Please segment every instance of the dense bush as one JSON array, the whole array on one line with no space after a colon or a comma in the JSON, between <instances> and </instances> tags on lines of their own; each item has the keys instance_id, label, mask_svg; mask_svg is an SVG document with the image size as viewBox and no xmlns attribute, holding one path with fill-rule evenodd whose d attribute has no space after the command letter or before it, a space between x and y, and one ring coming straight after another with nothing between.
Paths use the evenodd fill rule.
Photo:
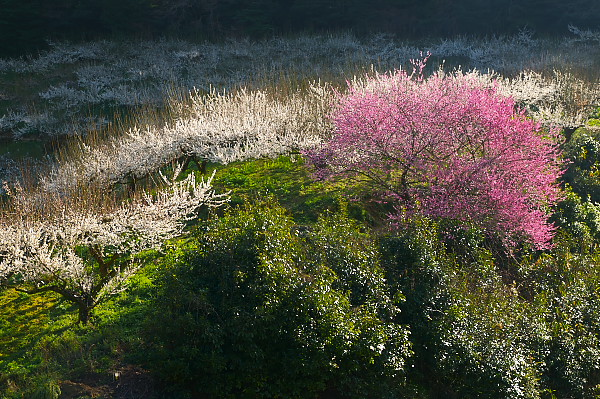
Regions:
<instances>
[{"instance_id":1,"label":"dense bush","mask_svg":"<svg viewBox=\"0 0 600 399\"><path fill-rule=\"evenodd\" d=\"M600 324L600 294L597 289L600 277L600 260L597 248L584 254L571 251L579 246L567 239L561 239L552 255L546 254L523 263L524 267L521 274L520 291L527 297L532 298L531 302L545 326L545 334L540 334L536 342L529 343L538 350L537 361L543 373L540 377L540 381L547 391L555 393L557 397L597 397L600 380ZM574 237L572 241L577 242L580 238Z\"/></svg>"},{"instance_id":2,"label":"dense bush","mask_svg":"<svg viewBox=\"0 0 600 399\"><path fill-rule=\"evenodd\" d=\"M557 225L561 227L560 235L572 237L571 243L576 244L583 251L587 248L595 246L600 238L600 205L596 202L592 201L590 197L583 199L571 189L568 185L565 196L562 201L558 203L556 211L552 218Z\"/></svg>"},{"instance_id":3,"label":"dense bush","mask_svg":"<svg viewBox=\"0 0 600 399\"><path fill-rule=\"evenodd\" d=\"M407 299L397 321L410 325L415 353L415 366L409 379L420 383L427 393L426 397L471 398L531 398L539 395L538 370L532 356L529 336L534 336L537 331L528 307L519 301L510 288L505 285L490 253L472 241L463 239L477 234L465 232L462 237L453 236L454 244L440 240L440 228L436 223L423 219L414 221L402 234L385 238L382 242L383 261L391 286L404 292ZM447 248L472 247L467 257L457 256L458 252L451 252Z\"/></svg>"},{"instance_id":4,"label":"dense bush","mask_svg":"<svg viewBox=\"0 0 600 399\"><path fill-rule=\"evenodd\" d=\"M589 130L585 128L580 128L575 131L568 142L565 145L564 155L570 162L564 176L564 180L572 186L574 192L584 200L588 198L594 202L600 202L600 136L598 130Z\"/></svg>"},{"instance_id":5,"label":"dense bush","mask_svg":"<svg viewBox=\"0 0 600 399\"><path fill-rule=\"evenodd\" d=\"M394 397L402 387L407 361L411 354L407 328L392 321L397 314L401 293L396 293L392 299L388 293L373 240L354 223L341 216L324 217L314 228L298 229L280 207L259 205L231 213L200 228L198 236L172 253L165 262L159 281L161 289L149 328L153 352L152 367L167 386L179 388L170 395L187 393L193 396L263 398L311 398L324 393L346 397Z\"/></svg>"},{"instance_id":6,"label":"dense bush","mask_svg":"<svg viewBox=\"0 0 600 399\"><path fill-rule=\"evenodd\" d=\"M596 287L600 276L598 253L592 250L585 255L570 252L577 239L559 239L554 255L534 253L507 261L494 256L476 231L457 233L450 237L435 223L425 220L416 220L401 233L381 240L382 262L391 291L401 290L406 297L396 320L410 328L414 354L414 366L407 379L421 386L426 397L471 398L538 398L547 396L593 398L598 392L599 383L600 317L600 296Z\"/></svg>"},{"instance_id":7,"label":"dense bush","mask_svg":"<svg viewBox=\"0 0 600 399\"><path fill-rule=\"evenodd\" d=\"M11 398L56 392L59 381L78 381L91 374L107 385L113 372L130 363L147 372L144 377L158 381L155 398L452 398L597 398L600 385L600 254L596 246L595 217L597 205L569 191L557 215L558 232L553 250L504 252L481 231L453 222L414 217L400 229L386 230L380 225L371 228L346 216L343 203L332 207L342 211L316 217L294 212L307 225L298 225L283 208L268 202L252 201L250 194L276 193L291 210L298 203L299 189L283 179L280 190L272 190L271 182L285 174L296 177L298 186L311 186L302 164L281 159L232 165L222 171L222 189L238 184L245 198L236 202L237 208L194 224L194 232L167 244L165 256L153 252L122 297L99 305L93 324L74 329L56 326L28 336L33 343L18 340L21 353L1 359L0 388ZM0 328L0 342L10 342L25 326L13 316ZM0 291L0 300L10 316L26 307L12 293ZM50 317L73 321L66 303L58 302ZM38 295L30 309L50 309ZM304 194L324 189L329 182L303 188ZM575 226L580 226L588 234L582 244Z\"/></svg>"}]
</instances>

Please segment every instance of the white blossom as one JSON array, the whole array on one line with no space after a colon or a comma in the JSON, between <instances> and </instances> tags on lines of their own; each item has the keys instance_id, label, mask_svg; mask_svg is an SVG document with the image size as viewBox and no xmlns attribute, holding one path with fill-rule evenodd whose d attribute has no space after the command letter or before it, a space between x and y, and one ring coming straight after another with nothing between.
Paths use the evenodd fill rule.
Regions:
<instances>
[{"instance_id":1,"label":"white blossom","mask_svg":"<svg viewBox=\"0 0 600 399\"><path fill-rule=\"evenodd\" d=\"M512 97L526 108L529 116L543 123L561 127L576 127L584 125L591 112L600 105L600 82L591 84L576 76L571 73L554 70L551 75L546 75L532 71L524 71L515 78L499 78L500 91L504 94Z\"/></svg>"},{"instance_id":2,"label":"white blossom","mask_svg":"<svg viewBox=\"0 0 600 399\"><path fill-rule=\"evenodd\" d=\"M229 40L223 43L193 42L178 40L138 41L95 41L79 44L64 42L52 42L48 50L31 57L20 59L0 59L0 75L5 73L16 81L35 82L35 87L40 87L33 105L26 110L11 110L33 115L40 111L52 115L52 122L41 126L47 134L65 134L60 117L66 115L70 122L74 121L82 133L87 125L79 120L89 116L89 108L98 105L112 107L165 104L173 90L188 91L195 87L207 90L212 86L222 89L233 90L243 85L254 88L287 79L299 81L309 79L341 79L366 70L371 66L380 71L395 69L406 64L421 53L431 52L437 63L445 62L450 67L461 65L464 69L493 70L506 76L513 76L524 70L540 72L576 67L596 68L600 50L598 43L599 32L569 27L575 38L549 39L536 38L533 32L523 30L516 35L484 38L458 37L417 42L400 41L390 35L374 35L361 40L350 34L312 36L306 35L293 38L275 38L261 41L241 40ZM59 74L66 78L59 82L54 79Z\"/></svg>"},{"instance_id":3,"label":"white blossom","mask_svg":"<svg viewBox=\"0 0 600 399\"><path fill-rule=\"evenodd\" d=\"M165 241L180 234L186 221L190 219L202 205L214 207L224 203L229 196L215 194L211 187L212 177L197 182L194 174L190 174L181 181L163 178L167 186L153 194L146 194L115 206L106 205L103 209L87 203L89 199L82 196L65 198L53 194L25 192L17 186L4 188L12 200L12 206L1 215L0 222L0 282L13 279L25 285L32 292L51 290L78 304L87 313L107 296L119 291L129 276L137 270L136 265L125 258L151 248L159 248Z\"/></svg>"},{"instance_id":4,"label":"white blossom","mask_svg":"<svg viewBox=\"0 0 600 399\"><path fill-rule=\"evenodd\" d=\"M577 37L571 40L576 43L579 42L596 42L596 44L600 45L600 31L594 31L587 29L588 30L583 30L573 25L568 25L568 30Z\"/></svg>"},{"instance_id":5,"label":"white blossom","mask_svg":"<svg viewBox=\"0 0 600 399\"><path fill-rule=\"evenodd\" d=\"M162 167L173 161L188 157L224 164L252 158L271 157L292 151L314 147L319 144L324 133L331 129L327 118L329 105L333 100L333 93L325 84L313 83L306 91L279 97L266 91L242 89L232 94L224 94L213 91L209 96L193 94L189 102L180 112L184 115L173 123L161 127L153 126L133 127L123 134L100 146L80 145L81 156L57 166L53 172L42 180L43 187L50 191L59 191L86 182L91 182L105 186L140 179L157 172Z\"/></svg>"}]
</instances>

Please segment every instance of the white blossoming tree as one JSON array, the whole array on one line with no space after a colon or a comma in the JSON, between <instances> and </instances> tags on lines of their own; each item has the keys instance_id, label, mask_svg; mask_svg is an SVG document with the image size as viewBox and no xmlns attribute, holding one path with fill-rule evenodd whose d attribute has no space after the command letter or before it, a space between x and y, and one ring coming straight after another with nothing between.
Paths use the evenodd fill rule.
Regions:
<instances>
[{"instance_id":1,"label":"white blossoming tree","mask_svg":"<svg viewBox=\"0 0 600 399\"><path fill-rule=\"evenodd\" d=\"M66 200L57 196L50 198L47 192L43 198L28 195L18 188L5 187L11 203L0 217L0 283L12 285L17 289L30 294L52 291L78 306L80 323L87 323L94 308L107 297L122 290L125 281L138 269L131 256L148 249L160 247L163 242L180 234L186 221L193 217L201 206L217 207L229 198L226 194L215 194L211 187L211 178L197 182L194 174L190 174L183 180L168 179L161 175L166 185L152 194L147 193L119 205L94 206L80 196L78 207L71 198Z\"/></svg>"},{"instance_id":2,"label":"white blossoming tree","mask_svg":"<svg viewBox=\"0 0 600 399\"><path fill-rule=\"evenodd\" d=\"M95 184L108 187L118 184L133 185L154 175L156 171L174 161L180 161L187 165L190 160L196 161L201 170L206 161L222 164L255 158L272 157L291 152L311 148L320 144L322 135L330 130L330 123L327 117L334 94L329 85L313 82L305 92L294 92L288 95L274 95L265 91L254 91L241 89L231 94L213 92L208 95L194 94L179 112L184 115L170 124L162 126L149 125L142 127L134 127L100 145L88 145L82 142L79 147L80 152L73 158L57 163L56 168L41 178L41 185L46 191L60 192L81 184Z\"/></svg>"}]
</instances>

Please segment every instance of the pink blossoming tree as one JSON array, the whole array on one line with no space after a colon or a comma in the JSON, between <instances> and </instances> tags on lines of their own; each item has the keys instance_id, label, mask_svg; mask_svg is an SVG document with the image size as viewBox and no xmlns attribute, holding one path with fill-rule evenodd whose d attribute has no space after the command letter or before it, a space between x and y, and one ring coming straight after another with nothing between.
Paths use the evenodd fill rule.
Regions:
<instances>
[{"instance_id":1,"label":"pink blossoming tree","mask_svg":"<svg viewBox=\"0 0 600 399\"><path fill-rule=\"evenodd\" d=\"M446 74L439 72L426 79L419 73L408 74L404 70L352 82L347 93L339 95L339 103L331 115L335 128L332 138L318 151L308 155L321 176L343 175L364 176L375 186L378 194L393 202L395 211L390 218L403 221L417 213L436 218L443 218L476 225L498 236L509 246L524 238L540 249L549 247L555 227L547 221L550 210L562 194L556 180L563 171L556 132L548 132L518 109L512 99L500 95L496 89L462 73ZM424 65L416 64L417 72Z\"/></svg>"}]
</instances>

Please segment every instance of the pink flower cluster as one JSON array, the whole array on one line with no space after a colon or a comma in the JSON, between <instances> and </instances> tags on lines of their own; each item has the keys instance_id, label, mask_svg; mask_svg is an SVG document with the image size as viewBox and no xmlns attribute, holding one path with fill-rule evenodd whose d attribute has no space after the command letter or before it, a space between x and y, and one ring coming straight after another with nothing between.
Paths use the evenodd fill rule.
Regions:
<instances>
[{"instance_id":1,"label":"pink flower cluster","mask_svg":"<svg viewBox=\"0 0 600 399\"><path fill-rule=\"evenodd\" d=\"M398 71L351 83L348 92L339 96L339 103L331 115L335 128L334 134L321 150L309 155L320 175L339 174L367 176L385 198L394 201L396 212L391 218L403 220L417 212L435 218L446 218L475 224L489 232L497 233L506 243L514 244L516 239L528 239L538 248L548 248L555 228L547 220L549 212L561 195L557 180L563 172L563 162L560 158L557 133L543 131L539 125L517 109L514 101L499 94L496 88L487 86L467 75L437 73L426 79Z\"/></svg>"}]
</instances>

